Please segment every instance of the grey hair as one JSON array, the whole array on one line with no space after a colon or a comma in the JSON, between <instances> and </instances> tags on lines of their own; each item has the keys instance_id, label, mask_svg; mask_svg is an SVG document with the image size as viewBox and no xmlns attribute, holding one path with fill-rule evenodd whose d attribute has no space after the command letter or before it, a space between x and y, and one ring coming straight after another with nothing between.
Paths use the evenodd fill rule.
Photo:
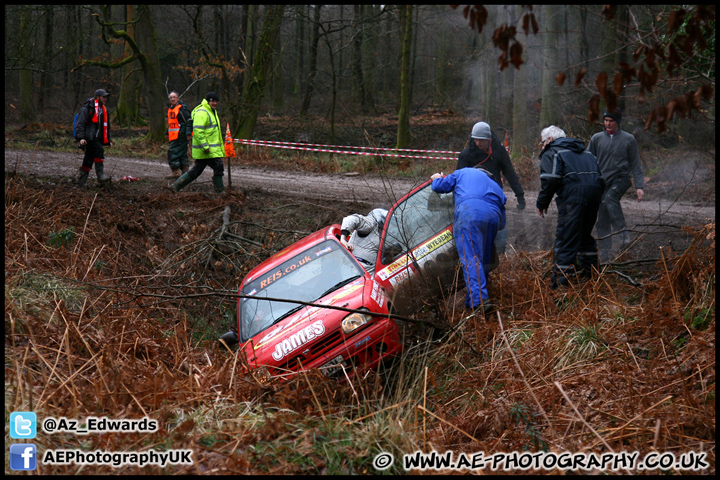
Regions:
<instances>
[{"instance_id":1,"label":"grey hair","mask_svg":"<svg viewBox=\"0 0 720 480\"><path fill-rule=\"evenodd\" d=\"M176 91L171 91L168 95L168 99L173 93L177 95L178 95L179 98L179 93Z\"/></svg>"},{"instance_id":2,"label":"grey hair","mask_svg":"<svg viewBox=\"0 0 720 480\"><path fill-rule=\"evenodd\" d=\"M554 140L557 139L566 137L566 133L561 129L556 126L552 125L542 130L541 135L541 139L544 143L548 138L552 137Z\"/></svg>"}]
</instances>

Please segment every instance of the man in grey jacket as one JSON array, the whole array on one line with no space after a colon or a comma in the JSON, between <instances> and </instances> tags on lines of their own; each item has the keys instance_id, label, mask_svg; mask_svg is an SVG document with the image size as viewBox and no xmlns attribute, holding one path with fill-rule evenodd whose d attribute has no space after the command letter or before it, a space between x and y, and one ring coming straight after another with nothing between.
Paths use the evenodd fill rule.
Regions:
<instances>
[{"instance_id":1,"label":"man in grey jacket","mask_svg":"<svg viewBox=\"0 0 720 480\"><path fill-rule=\"evenodd\" d=\"M644 196L644 178L637 143L633 135L620 129L619 125L622 120L622 113L618 107L614 112L607 110L603 113L604 131L594 134L591 139L587 150L596 156L602 176L606 183L596 225L599 240L600 262L606 263L609 259L612 248L612 239L611 234L621 233L620 244L621 248L627 246L631 240L626 228L626 221L619 201L631 185L631 176L634 182L638 201L642 201Z\"/></svg>"},{"instance_id":2,"label":"man in grey jacket","mask_svg":"<svg viewBox=\"0 0 720 480\"><path fill-rule=\"evenodd\" d=\"M342 222L341 227L341 242L360 262L363 267L371 274L374 272L380 240L380 236L388 211L381 208L375 208L367 216L359 214L353 214L345 217Z\"/></svg>"}]
</instances>

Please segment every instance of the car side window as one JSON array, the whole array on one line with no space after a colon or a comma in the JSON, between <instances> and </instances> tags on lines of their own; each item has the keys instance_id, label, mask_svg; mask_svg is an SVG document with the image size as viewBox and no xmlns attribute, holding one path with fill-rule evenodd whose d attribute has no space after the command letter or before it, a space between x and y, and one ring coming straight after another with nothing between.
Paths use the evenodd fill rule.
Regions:
<instances>
[{"instance_id":1,"label":"car side window","mask_svg":"<svg viewBox=\"0 0 720 480\"><path fill-rule=\"evenodd\" d=\"M397 206L386 221L386 233L381 260L383 264L388 264L402 253L406 253L411 249L444 229L453 223L454 203L453 193L441 194L432 191L430 183L427 186L410 196Z\"/></svg>"}]
</instances>

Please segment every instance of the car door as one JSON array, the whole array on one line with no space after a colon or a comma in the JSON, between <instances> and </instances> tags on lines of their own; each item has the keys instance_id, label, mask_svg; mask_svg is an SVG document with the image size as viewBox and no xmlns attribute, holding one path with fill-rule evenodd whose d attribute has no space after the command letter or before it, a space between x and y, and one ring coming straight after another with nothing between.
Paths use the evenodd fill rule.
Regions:
<instances>
[{"instance_id":1,"label":"car door","mask_svg":"<svg viewBox=\"0 0 720 480\"><path fill-rule=\"evenodd\" d=\"M454 207L454 197L453 193L441 194L432 191L430 180L414 189L394 205L389 211L382 232L375 272L375 280L385 288L395 311L405 314L414 312L430 299L434 299L443 290L453 285L459 276L462 283L462 275L458 268L459 263L458 254L454 244L452 232Z\"/></svg>"}]
</instances>

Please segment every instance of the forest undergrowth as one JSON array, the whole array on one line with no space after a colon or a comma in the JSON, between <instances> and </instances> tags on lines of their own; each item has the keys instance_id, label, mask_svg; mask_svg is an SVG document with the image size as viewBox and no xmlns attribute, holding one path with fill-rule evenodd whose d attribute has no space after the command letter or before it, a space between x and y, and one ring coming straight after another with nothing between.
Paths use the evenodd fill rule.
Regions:
<instances>
[{"instance_id":1,"label":"forest undergrowth","mask_svg":"<svg viewBox=\"0 0 720 480\"><path fill-rule=\"evenodd\" d=\"M282 381L243 373L238 357L216 340L234 323L233 291L250 268L291 242L338 219L336 211L277 198L233 192L221 197L192 193L180 196L154 191L129 195L123 187L82 195L42 179L13 175L5 178L5 421L13 411L35 411L39 418L152 418L160 423L154 433L47 434L38 429L38 451L63 448L106 452L192 449L193 465L134 467L41 465L38 474L142 474L175 473L228 474L285 473L374 474L373 460L380 451L392 453L396 461L386 472L402 474L401 455L422 452L574 452L704 452L709 468L695 473L715 474L715 223L685 229L694 239L684 251L661 250L661 261L612 265L588 281L565 290L550 290L547 276L552 252L518 252L503 259L489 286L500 310L488 318L466 317L456 297L429 300L427 309L414 316L418 323L402 324L406 348L399 361L380 372L367 372L341 384L313 370Z\"/></svg>"}]
</instances>

